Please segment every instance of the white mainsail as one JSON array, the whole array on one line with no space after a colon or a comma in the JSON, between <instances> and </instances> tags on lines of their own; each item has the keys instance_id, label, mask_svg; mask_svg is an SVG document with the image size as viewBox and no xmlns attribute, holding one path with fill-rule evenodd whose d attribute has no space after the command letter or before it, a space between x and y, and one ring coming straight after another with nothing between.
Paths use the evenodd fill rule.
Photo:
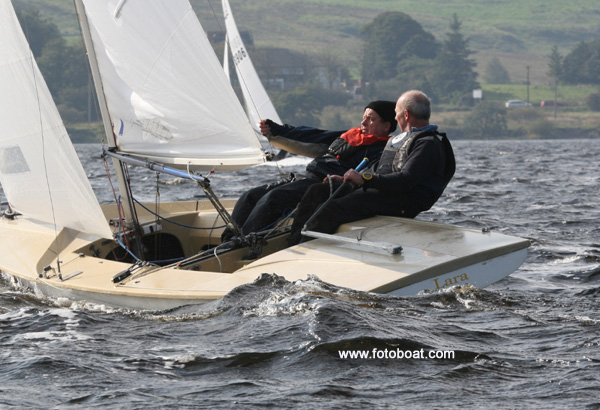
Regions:
<instances>
[{"instance_id":1,"label":"white mainsail","mask_svg":"<svg viewBox=\"0 0 600 410\"><path fill-rule=\"evenodd\" d=\"M247 118L188 0L112 0L83 0L107 103L119 152L181 168L205 170L233 170L264 162L264 155Z\"/></svg>"},{"instance_id":2,"label":"white mainsail","mask_svg":"<svg viewBox=\"0 0 600 410\"><path fill-rule=\"evenodd\" d=\"M228 0L222 0L222 4L228 40L237 75L241 86L248 116L255 130L258 130L257 124L260 119L270 119L281 125L281 120L258 75L251 60L242 40L233 16L231 10Z\"/></svg>"},{"instance_id":3,"label":"white mainsail","mask_svg":"<svg viewBox=\"0 0 600 410\"><path fill-rule=\"evenodd\" d=\"M10 1L0 0L0 107L0 182L11 207L27 218L54 225L59 229L65 227L107 238L112 238L111 230L95 196L43 78L34 59Z\"/></svg>"}]
</instances>

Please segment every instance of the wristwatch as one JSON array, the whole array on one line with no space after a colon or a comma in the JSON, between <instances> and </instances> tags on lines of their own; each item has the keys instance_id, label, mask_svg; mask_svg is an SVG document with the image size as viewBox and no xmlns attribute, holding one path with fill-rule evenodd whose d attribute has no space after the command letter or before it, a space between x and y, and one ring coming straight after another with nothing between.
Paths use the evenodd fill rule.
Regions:
<instances>
[{"instance_id":1,"label":"wristwatch","mask_svg":"<svg viewBox=\"0 0 600 410\"><path fill-rule=\"evenodd\" d=\"M363 182L362 188L365 192L370 187L371 181L373 178L373 173L368 171L362 174Z\"/></svg>"}]
</instances>

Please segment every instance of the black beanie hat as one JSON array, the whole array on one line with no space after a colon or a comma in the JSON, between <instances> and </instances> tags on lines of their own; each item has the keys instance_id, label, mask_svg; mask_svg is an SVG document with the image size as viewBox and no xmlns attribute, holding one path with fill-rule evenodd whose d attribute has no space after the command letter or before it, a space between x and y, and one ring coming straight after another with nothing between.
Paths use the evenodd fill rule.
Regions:
<instances>
[{"instance_id":1,"label":"black beanie hat","mask_svg":"<svg viewBox=\"0 0 600 410\"><path fill-rule=\"evenodd\" d=\"M365 110L369 108L375 111L381 117L384 122L390 122L391 126L389 132L391 133L395 131L397 127L397 123L395 119L395 109L396 103L391 101L381 100L377 100L369 103L365 108Z\"/></svg>"}]
</instances>

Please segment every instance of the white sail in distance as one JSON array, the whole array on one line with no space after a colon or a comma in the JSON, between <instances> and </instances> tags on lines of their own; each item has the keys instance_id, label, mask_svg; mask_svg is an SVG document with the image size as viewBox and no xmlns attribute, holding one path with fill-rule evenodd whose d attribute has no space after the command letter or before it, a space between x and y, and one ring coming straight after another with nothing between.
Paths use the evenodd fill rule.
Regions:
<instances>
[{"instance_id":1,"label":"white sail in distance","mask_svg":"<svg viewBox=\"0 0 600 410\"><path fill-rule=\"evenodd\" d=\"M242 40L233 16L231 10L228 0L222 0L222 4L228 40L240 85L242 90L248 116L255 130L259 131L258 126L258 121L262 119L270 119L277 123L282 124L281 120L258 75Z\"/></svg>"},{"instance_id":2,"label":"white sail in distance","mask_svg":"<svg viewBox=\"0 0 600 410\"><path fill-rule=\"evenodd\" d=\"M228 38L226 34L224 44L223 64L223 68L227 78L230 80L229 57L229 53Z\"/></svg>"},{"instance_id":3,"label":"white sail in distance","mask_svg":"<svg viewBox=\"0 0 600 410\"><path fill-rule=\"evenodd\" d=\"M112 238L112 232L96 198L74 148L70 140L48 88L38 68L10 1L0 0L0 98L0 122L2 126L0 133L0 183L12 208L26 218L53 225L58 229L67 228L106 238Z\"/></svg>"},{"instance_id":4,"label":"white sail in distance","mask_svg":"<svg viewBox=\"0 0 600 410\"><path fill-rule=\"evenodd\" d=\"M122 0L118 2L109 0L83 0L85 12L88 20L104 91L119 152L181 168L205 170L233 170L264 162L264 155L247 118L188 0Z\"/></svg>"}]
</instances>

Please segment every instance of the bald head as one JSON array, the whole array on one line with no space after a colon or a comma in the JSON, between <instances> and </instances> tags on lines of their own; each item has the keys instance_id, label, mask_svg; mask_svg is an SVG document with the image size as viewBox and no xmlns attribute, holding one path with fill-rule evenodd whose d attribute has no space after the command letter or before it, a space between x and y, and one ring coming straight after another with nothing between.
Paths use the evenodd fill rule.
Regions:
<instances>
[{"instance_id":1,"label":"bald head","mask_svg":"<svg viewBox=\"0 0 600 410\"><path fill-rule=\"evenodd\" d=\"M413 127L420 128L429 125L429 120L431 113L431 102L428 96L423 92L416 90L412 90L406 92L401 95L396 104L396 119L400 128L404 131L408 131Z\"/></svg>"}]
</instances>

